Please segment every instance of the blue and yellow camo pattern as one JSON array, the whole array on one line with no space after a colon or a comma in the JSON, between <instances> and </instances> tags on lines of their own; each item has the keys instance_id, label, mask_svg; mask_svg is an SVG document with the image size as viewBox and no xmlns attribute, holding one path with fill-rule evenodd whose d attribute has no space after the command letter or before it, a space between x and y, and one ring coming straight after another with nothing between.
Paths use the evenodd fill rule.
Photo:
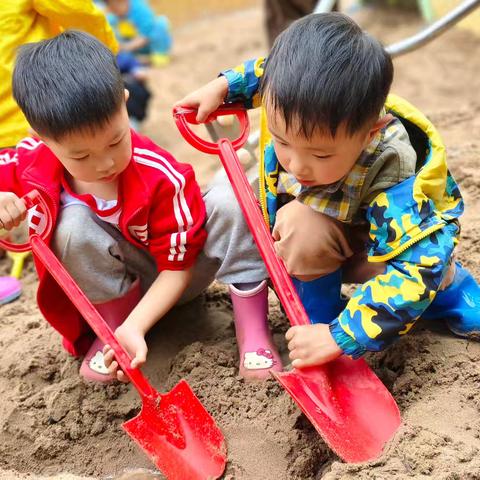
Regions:
<instances>
[{"instance_id":1,"label":"blue and yellow camo pattern","mask_svg":"<svg viewBox=\"0 0 480 480\"><path fill-rule=\"evenodd\" d=\"M408 332L433 300L450 265L454 248L458 241L459 228L458 219L463 212L463 202L458 186L447 168L445 148L436 129L424 115L409 103L394 95L389 95L385 105L386 111L397 117L416 134L424 148L419 154L416 175L405 180L378 195L365 209L365 216L370 226L368 253L369 262L386 262L386 271L361 285L353 294L345 309L329 326L332 334L345 353L357 358L367 351L380 351ZM279 166L268 130L263 110L261 125L260 200L266 221L273 227L277 208L276 194L279 174ZM223 72L229 83L228 101L242 102L248 108L260 106L261 102L257 92L263 71L264 58L248 61L234 69Z\"/></svg>"}]
</instances>

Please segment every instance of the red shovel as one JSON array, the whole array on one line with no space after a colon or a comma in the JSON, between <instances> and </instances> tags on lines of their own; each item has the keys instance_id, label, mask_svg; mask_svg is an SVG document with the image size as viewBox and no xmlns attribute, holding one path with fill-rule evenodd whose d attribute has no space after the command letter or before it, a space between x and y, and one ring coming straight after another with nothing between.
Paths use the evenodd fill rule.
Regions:
<instances>
[{"instance_id":1,"label":"red shovel","mask_svg":"<svg viewBox=\"0 0 480 480\"><path fill-rule=\"evenodd\" d=\"M119 343L104 320L46 244L41 236L34 234L29 238L29 244L15 245L0 240L0 245L11 251L26 251L30 248L61 287L100 339L114 350L116 359L142 398L142 409L137 416L123 424L123 428L143 449L160 471L170 480L207 480L219 478L223 473L226 462L226 446L222 433L185 380L181 380L169 393L161 394L154 389L139 369L132 369L130 356ZM47 218L47 225L42 235L45 239L51 232L52 224L48 208L39 194L35 191L23 198L28 208L40 205Z\"/></svg>"},{"instance_id":2,"label":"red shovel","mask_svg":"<svg viewBox=\"0 0 480 480\"><path fill-rule=\"evenodd\" d=\"M353 360L344 356L325 365L273 374L295 401L327 443L341 458L348 462L370 461L381 455L385 444L393 437L401 422L400 413L393 397L364 360ZM249 126L247 112L239 107L226 105L220 108L208 117L209 122L222 115L237 115L242 130L239 138L232 142L227 139L221 139L215 144L198 137L187 124L196 124L196 110L180 107L174 108L174 117L181 134L192 146L205 153L219 155L253 236L267 268L276 291L292 325L309 325L309 320L283 263L276 255L271 235L262 215L256 198L252 190L235 151L241 147L248 137Z\"/></svg>"}]
</instances>

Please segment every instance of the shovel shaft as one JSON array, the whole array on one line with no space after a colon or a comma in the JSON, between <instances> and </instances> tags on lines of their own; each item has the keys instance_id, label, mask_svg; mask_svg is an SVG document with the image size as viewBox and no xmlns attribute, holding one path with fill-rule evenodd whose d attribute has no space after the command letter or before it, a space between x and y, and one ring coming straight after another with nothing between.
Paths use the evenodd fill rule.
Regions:
<instances>
[{"instance_id":1,"label":"shovel shaft","mask_svg":"<svg viewBox=\"0 0 480 480\"><path fill-rule=\"evenodd\" d=\"M131 360L128 354L115 337L113 333L104 320L75 282L57 258L51 251L40 236L35 234L30 237L30 244L33 252L60 286L99 338L106 344L110 345L115 353L115 357L123 371L127 375L143 398L149 398L153 403L160 396L156 390L151 386L139 369L130 368Z\"/></svg>"},{"instance_id":2,"label":"shovel shaft","mask_svg":"<svg viewBox=\"0 0 480 480\"><path fill-rule=\"evenodd\" d=\"M231 143L229 139L220 139L218 143L219 147L219 156L239 202L245 218L269 273L276 291L289 319L292 326L299 325L308 325L310 322L284 264L275 253L272 237L263 217L256 198Z\"/></svg>"},{"instance_id":3,"label":"shovel shaft","mask_svg":"<svg viewBox=\"0 0 480 480\"><path fill-rule=\"evenodd\" d=\"M46 201L36 189L22 197L27 209L33 208L39 205L43 212L46 222L41 235L31 234L28 243L18 245L5 240L0 239L0 245L12 252L16 252L17 257L24 258L25 252L31 249L56 281L62 288L72 302L96 334L105 344L109 344L115 352L115 357L122 369L136 387L140 394L155 405L160 396L143 375L140 370L130 368L131 360L125 349L121 346L104 320L57 258L44 241L51 233L53 229L53 221Z\"/></svg>"}]
</instances>

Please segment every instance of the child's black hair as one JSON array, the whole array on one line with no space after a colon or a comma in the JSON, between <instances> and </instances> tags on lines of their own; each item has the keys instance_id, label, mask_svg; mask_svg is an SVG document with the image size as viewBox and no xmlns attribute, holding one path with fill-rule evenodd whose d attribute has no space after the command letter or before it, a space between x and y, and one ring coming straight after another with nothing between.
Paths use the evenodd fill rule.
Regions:
<instances>
[{"instance_id":1,"label":"child's black hair","mask_svg":"<svg viewBox=\"0 0 480 480\"><path fill-rule=\"evenodd\" d=\"M347 134L353 135L378 117L384 104L393 79L393 65L389 55L378 41L365 32L348 16L338 13L313 14L296 21L277 38L267 59L260 89L262 98L284 117L287 129L291 128L293 123L298 124L298 133L308 139L316 130L330 132L334 137L339 126L344 122Z\"/></svg>"},{"instance_id":2,"label":"child's black hair","mask_svg":"<svg viewBox=\"0 0 480 480\"><path fill-rule=\"evenodd\" d=\"M13 75L13 95L31 126L38 134L58 140L74 131L93 131L104 126L119 109L124 99L124 84L113 53L104 45L94 37L84 32L73 30L69 30L51 39L25 45L19 48Z\"/></svg>"}]
</instances>

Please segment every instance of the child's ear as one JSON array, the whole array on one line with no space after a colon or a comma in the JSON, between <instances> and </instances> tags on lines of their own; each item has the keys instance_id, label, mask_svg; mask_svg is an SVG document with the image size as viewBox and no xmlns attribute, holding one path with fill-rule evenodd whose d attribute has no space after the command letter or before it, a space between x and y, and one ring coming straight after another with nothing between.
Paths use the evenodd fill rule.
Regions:
<instances>
[{"instance_id":1,"label":"child's ear","mask_svg":"<svg viewBox=\"0 0 480 480\"><path fill-rule=\"evenodd\" d=\"M124 90L125 98L125 102L127 102L129 97L129 90L125 89Z\"/></svg>"},{"instance_id":2,"label":"child's ear","mask_svg":"<svg viewBox=\"0 0 480 480\"><path fill-rule=\"evenodd\" d=\"M389 123L394 119L393 115L389 113L379 118L375 123L369 130L366 138L365 147L370 143L380 130L382 130Z\"/></svg>"}]
</instances>

